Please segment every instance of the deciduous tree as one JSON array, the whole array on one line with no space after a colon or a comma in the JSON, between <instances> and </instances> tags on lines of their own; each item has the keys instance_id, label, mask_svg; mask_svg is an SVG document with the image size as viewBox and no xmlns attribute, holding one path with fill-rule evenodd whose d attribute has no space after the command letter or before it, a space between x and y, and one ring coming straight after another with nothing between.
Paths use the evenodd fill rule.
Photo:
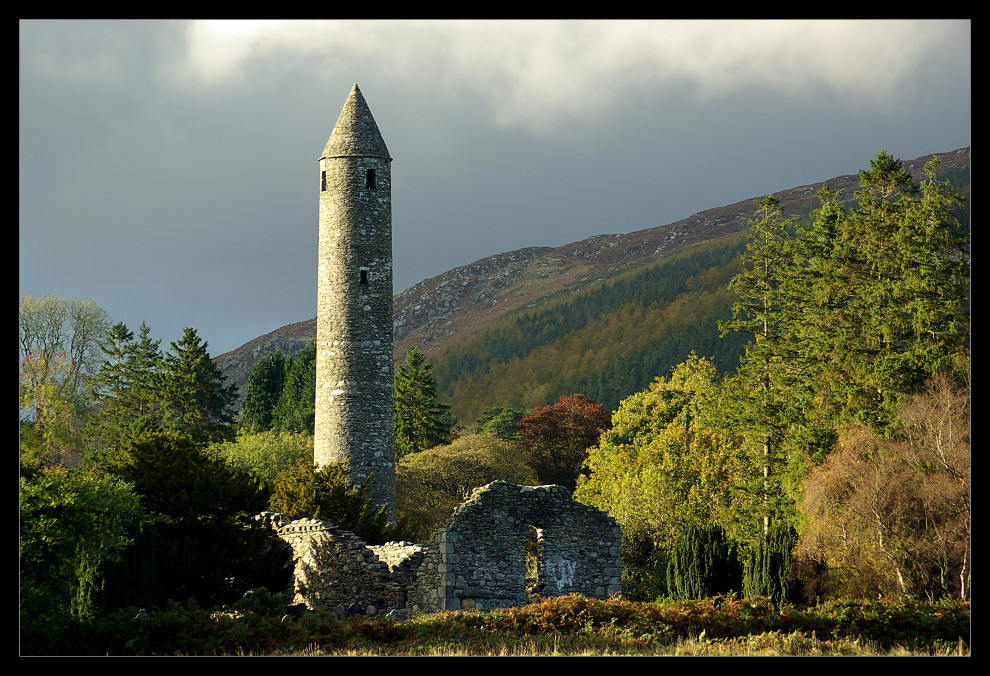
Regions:
<instances>
[{"instance_id":1,"label":"deciduous tree","mask_svg":"<svg viewBox=\"0 0 990 676\"><path fill-rule=\"evenodd\" d=\"M893 440L880 438L860 422L844 427L837 450L806 478L801 509L808 525L797 550L802 557L826 566L832 593L857 596L890 593L968 598L971 580L969 403L968 392L958 390L944 375L931 383L927 394L910 397L899 407L897 432Z\"/></svg>"},{"instance_id":2,"label":"deciduous tree","mask_svg":"<svg viewBox=\"0 0 990 676\"><path fill-rule=\"evenodd\" d=\"M612 428L602 434L599 444L588 451L587 474L579 480L575 498L607 511L623 524L630 524L654 537L658 547L669 550L690 523L722 523L731 529L737 481L735 455L740 442L737 436L713 423L719 412L719 391L717 373L709 361L692 354L690 358L673 369L669 379L657 378L648 390L626 398L612 417Z\"/></svg>"},{"instance_id":3,"label":"deciduous tree","mask_svg":"<svg viewBox=\"0 0 990 676\"><path fill-rule=\"evenodd\" d=\"M138 497L128 484L116 477L81 470L70 472L62 466L40 468L39 472L25 472L20 479L20 536L21 628L29 642L36 643L52 630L60 616L89 619L100 609L96 601L103 584L103 575L106 564L116 561L131 543L131 527L140 520L142 513Z\"/></svg>"},{"instance_id":4,"label":"deciduous tree","mask_svg":"<svg viewBox=\"0 0 990 676\"><path fill-rule=\"evenodd\" d=\"M585 460L588 456L588 449L597 444L603 432L611 428L611 415L604 406L576 392L569 396L562 396L558 402L550 406L539 407L519 421L519 441L530 464L536 472L539 480L545 484L559 484L573 490Z\"/></svg>"},{"instance_id":5,"label":"deciduous tree","mask_svg":"<svg viewBox=\"0 0 990 676\"><path fill-rule=\"evenodd\" d=\"M460 437L452 442L406 456L396 464L396 481L397 513L418 528L417 538L426 538L464 501L465 495L475 488L497 480L502 480L523 485L537 484L537 477L517 445L486 434L471 434Z\"/></svg>"},{"instance_id":6,"label":"deciduous tree","mask_svg":"<svg viewBox=\"0 0 990 676\"><path fill-rule=\"evenodd\" d=\"M98 371L103 352L103 343L109 324L109 317L104 310L88 299L64 300L55 296L36 297L21 296L19 306L19 404L21 421L32 426L34 434L43 441L46 455L53 456L76 449L84 411L92 399L90 380Z\"/></svg>"}]
</instances>

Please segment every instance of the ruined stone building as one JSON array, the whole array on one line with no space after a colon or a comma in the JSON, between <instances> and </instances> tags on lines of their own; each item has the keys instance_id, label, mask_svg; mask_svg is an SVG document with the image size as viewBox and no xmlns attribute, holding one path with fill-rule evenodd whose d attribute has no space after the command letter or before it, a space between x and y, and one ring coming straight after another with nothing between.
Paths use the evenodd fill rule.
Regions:
<instances>
[{"instance_id":1,"label":"ruined stone building","mask_svg":"<svg viewBox=\"0 0 990 676\"><path fill-rule=\"evenodd\" d=\"M327 522L311 519L289 522L280 514L261 515L279 536L294 548L295 577L291 594L294 604L338 610L355 607L372 614L396 610L430 611L511 607L527 603L527 538L536 540L534 591L544 595L581 594L602 599L620 592L621 536L618 524L601 510L575 502L563 486L523 486L498 481L475 490L426 544L390 543L380 547L369 546L354 535ZM370 482L377 504L387 504L394 520L395 493L391 212L391 157L363 95L355 83L320 158L316 413L314 458L317 465L347 462L352 484Z\"/></svg>"},{"instance_id":2,"label":"ruined stone building","mask_svg":"<svg viewBox=\"0 0 990 676\"><path fill-rule=\"evenodd\" d=\"M295 567L293 587L288 593L292 604L304 604L309 610L329 609L343 616L355 606L361 614L384 614L390 611L435 612L447 610L488 610L526 605L534 594L547 597L574 594L605 599L621 591L621 530L616 521L599 509L573 501L569 491L561 486L524 486L498 481L476 489L426 543L393 542L371 547L351 533L322 520L304 519L287 523L282 515L263 514L279 537L292 545ZM536 540L535 578L527 579L527 539L532 532Z\"/></svg>"}]
</instances>

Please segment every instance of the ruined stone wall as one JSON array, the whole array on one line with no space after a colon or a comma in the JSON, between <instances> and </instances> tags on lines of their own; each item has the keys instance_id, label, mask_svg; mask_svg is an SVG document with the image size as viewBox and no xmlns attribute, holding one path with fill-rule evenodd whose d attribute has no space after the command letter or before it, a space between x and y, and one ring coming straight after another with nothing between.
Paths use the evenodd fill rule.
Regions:
<instances>
[{"instance_id":1,"label":"ruined stone wall","mask_svg":"<svg viewBox=\"0 0 990 676\"><path fill-rule=\"evenodd\" d=\"M307 608L333 610L343 617L353 605L369 615L398 611L486 610L524 605L529 601L526 583L526 542L532 528L537 536L537 593L546 596L577 594L603 599L621 592L621 531L614 519L598 509L572 501L569 491L560 486L521 486L499 481L475 490L427 544L419 545L403 542L371 547L349 532L317 519L306 519L287 523L283 515L262 515L279 536L293 547L296 577L291 592L294 604L305 604Z\"/></svg>"},{"instance_id":2,"label":"ruined stone wall","mask_svg":"<svg viewBox=\"0 0 990 676\"><path fill-rule=\"evenodd\" d=\"M404 607L406 602L406 585L401 576L395 576L387 563L379 559L374 550L352 533L320 519L302 519L283 525L275 530L278 536L292 546L294 561L294 581L290 593L292 605L303 604L310 610L324 609L334 611L342 618L352 606L359 606L361 614L377 614Z\"/></svg>"},{"instance_id":3,"label":"ruined stone wall","mask_svg":"<svg viewBox=\"0 0 990 676\"><path fill-rule=\"evenodd\" d=\"M545 596L560 596L575 593L597 598L606 598L621 591L621 529L616 521L598 509L573 501L569 491L561 486L521 486L499 481L475 490L467 501L458 508L426 549L416 588L410 592L410 603L425 611L472 609L486 610L527 604L526 581L526 539L532 526L537 533L537 592Z\"/></svg>"}]
</instances>

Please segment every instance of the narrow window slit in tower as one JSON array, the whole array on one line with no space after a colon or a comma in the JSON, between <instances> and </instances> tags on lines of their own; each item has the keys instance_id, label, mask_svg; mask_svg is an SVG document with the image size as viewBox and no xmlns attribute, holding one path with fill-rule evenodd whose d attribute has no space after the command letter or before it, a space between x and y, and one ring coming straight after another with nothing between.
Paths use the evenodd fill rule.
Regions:
<instances>
[{"instance_id":1,"label":"narrow window slit in tower","mask_svg":"<svg viewBox=\"0 0 990 676\"><path fill-rule=\"evenodd\" d=\"M321 174L321 191L326 191L327 189L326 176L326 171L322 171Z\"/></svg>"},{"instance_id":2,"label":"narrow window slit in tower","mask_svg":"<svg viewBox=\"0 0 990 676\"><path fill-rule=\"evenodd\" d=\"M375 169L367 169L366 187L370 190L376 190L376 176Z\"/></svg>"},{"instance_id":3,"label":"narrow window slit in tower","mask_svg":"<svg viewBox=\"0 0 990 676\"><path fill-rule=\"evenodd\" d=\"M364 285L368 284L368 271L365 267L360 270L360 284Z\"/></svg>"}]
</instances>

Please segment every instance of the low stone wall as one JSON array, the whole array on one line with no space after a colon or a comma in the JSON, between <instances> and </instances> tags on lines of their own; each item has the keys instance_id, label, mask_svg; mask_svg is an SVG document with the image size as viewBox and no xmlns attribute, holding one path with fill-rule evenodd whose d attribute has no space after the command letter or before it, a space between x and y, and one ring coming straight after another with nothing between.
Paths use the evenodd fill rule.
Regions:
<instances>
[{"instance_id":1,"label":"low stone wall","mask_svg":"<svg viewBox=\"0 0 990 676\"><path fill-rule=\"evenodd\" d=\"M400 577L394 577L388 564L380 560L374 551L354 534L324 521L313 519L305 519L291 522L278 528L276 534L292 546L295 568L293 587L291 591L292 604L303 604L310 610L320 609L335 610L339 616L357 609L360 614L375 614L405 607L406 586Z\"/></svg>"},{"instance_id":2,"label":"low stone wall","mask_svg":"<svg viewBox=\"0 0 990 676\"><path fill-rule=\"evenodd\" d=\"M289 522L284 515L267 513L260 516L294 550L295 574L291 595L295 605L334 610L342 617L353 612L376 614L408 610L424 612L470 609L484 610L524 605L528 602L526 583L526 540L534 531L537 544L537 591L543 596L578 594L603 599L621 592L621 532L618 523L601 510L573 501L568 490L560 486L521 486L499 481L475 490L425 545L398 541L370 547L356 536L325 521L306 519Z\"/></svg>"}]
</instances>

